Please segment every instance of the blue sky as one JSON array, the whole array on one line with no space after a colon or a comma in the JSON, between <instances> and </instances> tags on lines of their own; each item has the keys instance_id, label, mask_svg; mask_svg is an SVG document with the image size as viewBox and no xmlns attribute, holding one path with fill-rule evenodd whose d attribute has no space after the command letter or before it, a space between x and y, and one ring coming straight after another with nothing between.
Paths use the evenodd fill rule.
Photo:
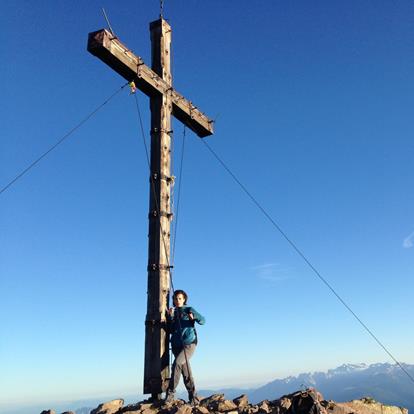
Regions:
<instances>
[{"instance_id":1,"label":"blue sky","mask_svg":"<svg viewBox=\"0 0 414 414\"><path fill-rule=\"evenodd\" d=\"M207 141L335 289L399 360L413 364L412 304L414 251L413 138L414 77L413 32L414 4L410 1L219 1L165 1L165 16L173 27L173 71L175 87L216 121L216 134ZM148 170L133 99L125 89L63 144L0 196L0 323L2 327L0 346L0 407L111 394L121 395L142 390L147 248ZM200 344L192 362L198 386L249 385L305 371L329 369L343 363L391 361L319 280L234 183L193 133L187 133L174 277L174 286L188 290L191 304L207 318L207 324L199 329ZM3 1L1 19L3 31L0 104L2 115L0 184L1 188L124 83L123 79L86 51L87 33L106 26L100 7L105 7L115 31L124 43L150 64L149 22L158 18L158 1L90 1L86 2L44 1ZM177 175L184 127L175 121L175 171ZM148 99L139 94L146 132L149 128Z\"/></svg>"}]
</instances>

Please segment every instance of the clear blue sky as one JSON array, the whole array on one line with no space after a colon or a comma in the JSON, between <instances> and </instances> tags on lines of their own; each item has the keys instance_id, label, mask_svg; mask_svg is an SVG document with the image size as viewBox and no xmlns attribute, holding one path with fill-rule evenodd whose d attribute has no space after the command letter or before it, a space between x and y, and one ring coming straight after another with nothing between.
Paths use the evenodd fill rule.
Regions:
<instances>
[{"instance_id":1,"label":"clear blue sky","mask_svg":"<svg viewBox=\"0 0 414 414\"><path fill-rule=\"evenodd\" d=\"M174 86L216 121L216 133L208 142L345 300L401 361L414 364L413 343L414 194L413 190L414 8L413 1L225 1L165 0L165 16L173 26ZM0 406L142 391L146 297L148 171L133 99L125 89L60 147L0 196L0 325ZM200 343L192 364L199 387L260 383L300 372L331 368L343 363L391 361L317 278L233 182L194 134L187 134L182 194L175 263L175 286L188 291L191 304L207 318L207 324L199 329ZM100 10L103 5L119 38L150 64L149 22L158 18L158 1L9 1L2 1L0 22L2 27L0 188L123 84L124 80L86 50L87 33L106 26ZM175 167L179 162L183 126L175 122ZM147 97L139 95L147 132L149 120Z\"/></svg>"}]
</instances>

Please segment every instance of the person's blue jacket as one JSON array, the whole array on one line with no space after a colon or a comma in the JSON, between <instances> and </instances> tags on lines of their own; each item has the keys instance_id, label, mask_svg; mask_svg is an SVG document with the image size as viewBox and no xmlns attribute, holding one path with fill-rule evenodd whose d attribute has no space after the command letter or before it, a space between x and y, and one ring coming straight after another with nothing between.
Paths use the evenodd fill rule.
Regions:
<instances>
[{"instance_id":1,"label":"person's blue jacket","mask_svg":"<svg viewBox=\"0 0 414 414\"><path fill-rule=\"evenodd\" d=\"M192 307L188 306L183 306L174 308L174 313L173 317L167 316L169 334L171 334L171 343L173 354L176 355L183 349L183 345L189 345L193 343L197 343L197 334L194 326L195 322L199 323L202 326L205 322L205 318ZM192 321L189 317L189 313L193 314L194 318Z\"/></svg>"}]
</instances>

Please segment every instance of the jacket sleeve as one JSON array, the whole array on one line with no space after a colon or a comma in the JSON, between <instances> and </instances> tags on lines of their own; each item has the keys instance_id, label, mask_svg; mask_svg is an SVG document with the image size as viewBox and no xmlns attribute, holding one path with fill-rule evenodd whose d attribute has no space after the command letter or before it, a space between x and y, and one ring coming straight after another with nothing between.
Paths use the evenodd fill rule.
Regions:
<instances>
[{"instance_id":1,"label":"jacket sleeve","mask_svg":"<svg viewBox=\"0 0 414 414\"><path fill-rule=\"evenodd\" d=\"M205 318L192 307L190 307L189 312L191 312L194 316L194 320L201 325L205 324Z\"/></svg>"}]
</instances>

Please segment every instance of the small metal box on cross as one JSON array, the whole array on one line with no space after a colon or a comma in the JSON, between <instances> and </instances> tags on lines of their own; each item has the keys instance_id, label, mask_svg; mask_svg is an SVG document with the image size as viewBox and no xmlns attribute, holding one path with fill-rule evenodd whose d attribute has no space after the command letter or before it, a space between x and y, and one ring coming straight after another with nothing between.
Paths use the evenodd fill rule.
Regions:
<instances>
[{"instance_id":1,"label":"small metal box on cross","mask_svg":"<svg viewBox=\"0 0 414 414\"><path fill-rule=\"evenodd\" d=\"M171 28L165 19L161 18L150 24L152 52L152 68L147 67L141 58L133 53L111 33L104 29L89 34L87 50L99 58L129 82L133 81L140 90L150 97L151 123L151 140L149 224L147 309L145 336L144 394L151 394L155 398L160 398L160 394L165 391L168 385L169 369L169 352L168 335L166 331L166 315L170 286L169 274L171 203L170 197L172 181L171 176L171 114L202 138L213 134L213 122L173 88L170 66Z\"/></svg>"}]
</instances>

